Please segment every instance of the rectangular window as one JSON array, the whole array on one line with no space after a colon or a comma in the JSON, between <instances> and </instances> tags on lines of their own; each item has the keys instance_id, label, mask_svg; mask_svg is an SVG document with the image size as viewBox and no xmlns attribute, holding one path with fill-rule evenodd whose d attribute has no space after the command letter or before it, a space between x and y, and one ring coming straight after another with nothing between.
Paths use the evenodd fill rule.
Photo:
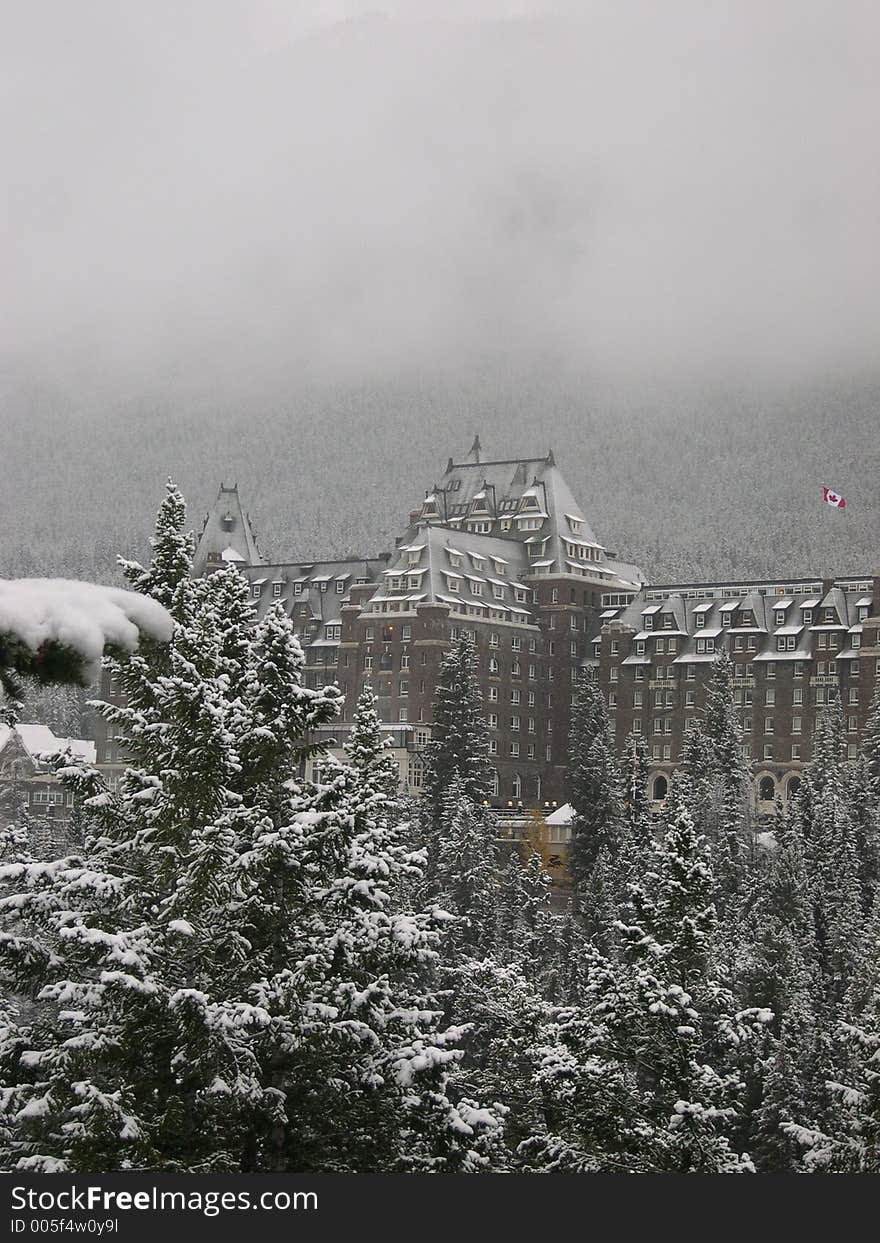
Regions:
<instances>
[{"instance_id":1,"label":"rectangular window","mask_svg":"<svg viewBox=\"0 0 880 1243\"><path fill-rule=\"evenodd\" d=\"M775 706L775 688L768 688L765 693L765 702L767 706Z\"/></svg>"}]
</instances>

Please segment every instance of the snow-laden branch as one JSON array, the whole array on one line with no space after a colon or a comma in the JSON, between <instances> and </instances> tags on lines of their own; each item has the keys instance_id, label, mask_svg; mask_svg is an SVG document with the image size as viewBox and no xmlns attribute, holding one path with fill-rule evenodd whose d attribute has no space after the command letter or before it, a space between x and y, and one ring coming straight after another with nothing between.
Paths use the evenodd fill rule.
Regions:
<instances>
[{"instance_id":1,"label":"snow-laden branch","mask_svg":"<svg viewBox=\"0 0 880 1243\"><path fill-rule=\"evenodd\" d=\"M172 619L164 607L151 598L123 589L64 579L0 579L0 638L13 639L35 655L47 645L56 644L67 650L81 662L84 677L95 675L106 646L116 646L128 651L135 651L142 635L162 642L170 640L173 626Z\"/></svg>"}]
</instances>

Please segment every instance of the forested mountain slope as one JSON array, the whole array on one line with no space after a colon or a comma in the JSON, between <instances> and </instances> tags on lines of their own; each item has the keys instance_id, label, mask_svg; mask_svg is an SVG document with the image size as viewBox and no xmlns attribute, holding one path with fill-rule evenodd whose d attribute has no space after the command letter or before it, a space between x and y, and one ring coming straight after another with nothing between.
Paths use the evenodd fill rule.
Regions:
<instances>
[{"instance_id":1,"label":"forested mountain slope","mask_svg":"<svg viewBox=\"0 0 880 1243\"><path fill-rule=\"evenodd\" d=\"M718 390L614 392L546 366L518 375L490 362L478 378L428 377L368 388L303 388L282 399L257 393L248 408L230 408L221 396L193 391L176 398L127 400L103 393L76 409L62 394L14 387L4 415L0 459L0 575L54 574L112 581L116 554L143 554L153 511L168 473L180 483L195 519L213 501L220 481L237 481L267 557L276 558L371 553L389 547L430 484L441 476L448 456L462 457L478 430L487 457L530 456L551 449L607 547L641 564L651 580L871 572L880 568L877 417L880 383L757 393ZM849 504L843 513L821 506L823 482L843 492Z\"/></svg>"}]
</instances>

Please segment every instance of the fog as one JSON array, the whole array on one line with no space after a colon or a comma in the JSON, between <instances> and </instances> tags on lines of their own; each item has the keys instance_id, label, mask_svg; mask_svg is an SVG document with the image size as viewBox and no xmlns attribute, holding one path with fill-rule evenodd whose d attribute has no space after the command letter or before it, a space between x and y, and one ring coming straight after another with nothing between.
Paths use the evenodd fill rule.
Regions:
<instances>
[{"instance_id":1,"label":"fog","mask_svg":"<svg viewBox=\"0 0 880 1243\"><path fill-rule=\"evenodd\" d=\"M378 14L365 5L216 0L19 0L2 4L3 366L17 387L50 384L74 405L81 393L169 398L210 391L242 404L323 376L369 384L413 374L464 374L511 361L568 368L628 383L697 374L795 379L870 368L876 360L880 319L877 225L880 214L880 11L875 4L690 0L561 4L386 4Z\"/></svg>"}]
</instances>

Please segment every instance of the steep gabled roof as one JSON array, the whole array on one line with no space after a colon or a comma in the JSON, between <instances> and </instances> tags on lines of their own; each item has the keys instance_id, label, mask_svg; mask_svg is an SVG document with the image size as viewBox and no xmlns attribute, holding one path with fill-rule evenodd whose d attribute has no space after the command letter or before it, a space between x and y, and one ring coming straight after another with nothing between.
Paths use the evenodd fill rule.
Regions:
<instances>
[{"instance_id":1,"label":"steep gabled roof","mask_svg":"<svg viewBox=\"0 0 880 1243\"><path fill-rule=\"evenodd\" d=\"M242 566L265 564L248 517L243 509L236 484L229 487L221 483L216 501L207 515L197 546L193 564L193 573L198 576L229 561L234 561Z\"/></svg>"}]
</instances>

